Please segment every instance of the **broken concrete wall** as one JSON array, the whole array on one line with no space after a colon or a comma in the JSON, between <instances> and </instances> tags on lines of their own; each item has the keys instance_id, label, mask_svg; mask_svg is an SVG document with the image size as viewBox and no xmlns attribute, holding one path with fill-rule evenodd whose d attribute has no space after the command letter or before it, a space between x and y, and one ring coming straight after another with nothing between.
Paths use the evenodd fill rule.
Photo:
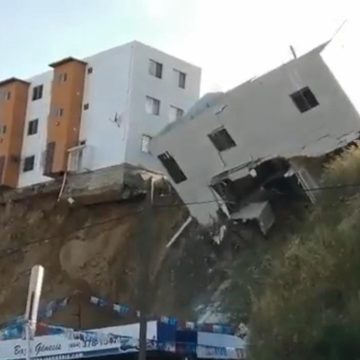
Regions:
<instances>
[{"instance_id":1,"label":"broken concrete wall","mask_svg":"<svg viewBox=\"0 0 360 360\"><path fill-rule=\"evenodd\" d=\"M64 188L60 195L62 199L72 198L81 203L91 203L100 202L111 201L130 198L140 194L144 194L145 188L145 179L150 176L159 179L162 175L152 172L127 164L122 164L115 166L109 167L86 173L70 175L66 180Z\"/></svg>"},{"instance_id":2,"label":"broken concrete wall","mask_svg":"<svg viewBox=\"0 0 360 360\"><path fill-rule=\"evenodd\" d=\"M250 173L253 163L279 157L287 159L298 156L317 157L332 151L345 145L359 136L360 122L358 113L320 55L324 45L305 55L282 66L261 77L240 86L219 97L215 104L190 121L179 123L153 140L150 146L152 153L156 156L166 152L172 156L186 176L185 180L178 183L172 182L179 195L185 203L190 203L189 208L192 214L201 224L210 224L216 216L219 205L209 186L215 176L237 166L245 175ZM318 105L302 113L289 95L307 86L316 98ZM219 151L210 140L208 135L221 127L225 128L235 144L225 151Z\"/></svg>"},{"instance_id":3,"label":"broken concrete wall","mask_svg":"<svg viewBox=\"0 0 360 360\"><path fill-rule=\"evenodd\" d=\"M155 172L151 172L139 167L124 163L124 164L103 168L98 170L75 174L70 173L45 183L39 184L17 189L0 192L0 204L5 204L11 201L18 201L34 197L45 196L51 194L58 197L58 200L65 200L72 199L71 203L89 204L128 199L145 193L145 180L151 176L157 181L157 187L162 187L167 188L170 186L158 183L163 179L163 175Z\"/></svg>"},{"instance_id":4,"label":"broken concrete wall","mask_svg":"<svg viewBox=\"0 0 360 360\"><path fill-rule=\"evenodd\" d=\"M89 206L70 206L66 203L57 202L57 197L55 193L38 197L19 200L0 207L0 269L3 275L0 279L0 322L8 320L24 312L30 271L31 267L36 264L42 264L45 268L45 275L42 299L43 303L70 295L78 291L88 296L93 295L106 298L112 301L137 306L137 281L139 268L136 237L141 226L140 213L144 205L141 199L124 202L117 201L93 204ZM154 219L156 226L153 246L151 271L154 276L161 277L169 274L167 256L172 255L171 250L164 258L163 253L169 240L181 225L188 215L184 207L172 206L179 200L168 196L158 200L160 206L154 210ZM153 284L152 291L153 305L163 309L160 314L176 314L177 290L183 292L187 289L174 289L170 296L168 277L164 283L160 280ZM103 318L104 322L84 304L81 308L81 326L104 326L109 317ZM54 320L56 324L77 327L76 308L70 313L60 314ZM179 264L173 266L175 276L188 275L183 269L177 270L182 264L179 259ZM168 292L169 299L162 295L163 303L157 296L157 290ZM179 311L190 311L182 304ZM118 323L123 319L117 318ZM199 258L202 252L195 257Z\"/></svg>"}]
</instances>

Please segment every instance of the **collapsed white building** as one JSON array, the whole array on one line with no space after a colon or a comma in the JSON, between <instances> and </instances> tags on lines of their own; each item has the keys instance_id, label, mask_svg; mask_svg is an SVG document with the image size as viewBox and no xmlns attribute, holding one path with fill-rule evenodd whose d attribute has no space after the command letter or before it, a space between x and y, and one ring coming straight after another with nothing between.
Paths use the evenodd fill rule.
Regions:
<instances>
[{"instance_id":1,"label":"collapsed white building","mask_svg":"<svg viewBox=\"0 0 360 360\"><path fill-rule=\"evenodd\" d=\"M262 232L266 233L275 220L268 192L281 191L285 188L291 191L297 188L308 189L305 193L312 202L316 202L319 171L318 160L358 139L360 132L360 96L358 81L360 73L360 47L350 39L354 31L352 24L347 24L332 40L262 76L251 80L225 93L208 94L196 104L180 121L169 125L151 142L150 150L160 161L172 184L194 217L203 225L209 225L223 216L238 221L257 220Z\"/></svg>"}]
</instances>

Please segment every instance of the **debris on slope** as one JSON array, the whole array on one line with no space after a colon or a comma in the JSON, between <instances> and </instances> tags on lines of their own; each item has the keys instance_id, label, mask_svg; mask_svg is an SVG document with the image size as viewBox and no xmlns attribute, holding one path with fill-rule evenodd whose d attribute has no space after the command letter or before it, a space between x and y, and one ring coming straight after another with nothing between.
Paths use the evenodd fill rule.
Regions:
<instances>
[{"instance_id":1,"label":"debris on slope","mask_svg":"<svg viewBox=\"0 0 360 360\"><path fill-rule=\"evenodd\" d=\"M42 303L76 294L82 294L78 300L71 300L68 311L61 311L51 319L52 323L72 327L91 328L121 323L130 319L115 318L112 314L105 312L100 316L91 305L82 300L82 296L99 296L115 303L124 303L137 307L139 267L136 238L142 227L141 212L144 206L144 189L133 182L129 197L126 201L121 193L111 198L110 193L119 192L129 187L116 187L117 169L108 180L109 173L103 174L109 186L104 188L106 195L102 200L100 188L102 176L97 176L96 184L84 192L84 184L79 186L74 194L69 190L72 184L68 183L62 200L58 202L59 184L51 183L35 190L27 189L15 192L12 197L5 193L1 194L0 217L0 270L3 275L0 279L0 323L24 312L30 268L35 264L42 264L46 269ZM151 293L149 300L150 313L154 315L171 315L186 320L196 320L202 317L196 309L200 306L212 307L222 301L221 296L215 296L217 289L229 279L233 263L248 247L266 238L253 223L232 223L223 232L223 241L219 244L214 243L214 230L201 227L194 219L189 220L189 213L177 196L167 185L160 182L156 195L154 214L156 232L152 246ZM75 202L66 201L68 196L74 196ZM287 219L289 212L281 218ZM168 245L173 238L177 240Z\"/></svg>"},{"instance_id":2,"label":"debris on slope","mask_svg":"<svg viewBox=\"0 0 360 360\"><path fill-rule=\"evenodd\" d=\"M42 299L43 303L78 293L102 297L114 302L129 304L137 307L137 282L139 267L137 256L137 234L142 225L140 214L144 205L143 197L137 196L128 200L99 202L97 197L96 203L71 205L66 201L57 201L57 192L45 192L38 196L25 197L4 203L0 209L0 270L3 275L0 279L0 322L4 322L24 312L28 282L31 267L35 264L42 264L46 269ZM214 281L218 281L214 270L217 261L216 254L218 247L209 235L194 222L188 222L187 226L177 236L177 240L170 247L166 245L189 218L188 212L173 192L157 196L157 206L153 209L156 226L156 235L152 250L152 274L150 310L152 314L177 316L186 319L194 319L192 302L198 298L206 298ZM101 317L89 305L80 300L76 303L71 301L70 311L60 311L51 321L57 324L75 327L79 326L79 319L73 314L79 312L85 314L80 326L89 327L104 326L114 321L121 322L126 320L121 318L114 320L110 313Z\"/></svg>"},{"instance_id":3,"label":"debris on slope","mask_svg":"<svg viewBox=\"0 0 360 360\"><path fill-rule=\"evenodd\" d=\"M34 264L41 263L46 269L44 293L44 301L68 295L77 290L100 295L120 302L131 303L135 302L136 262L134 237L139 226L139 213L143 205L141 199L127 202L114 202L100 203L93 205L72 207L66 202L57 202L56 193L36 198L30 198L15 202L9 202L0 209L0 229L1 234L0 257L0 269L3 275L0 279L0 310L3 318L22 313L24 308L29 271ZM165 210L156 211L158 240L154 247L155 252L165 245L173 231L181 220L183 208L170 207Z\"/></svg>"}]
</instances>

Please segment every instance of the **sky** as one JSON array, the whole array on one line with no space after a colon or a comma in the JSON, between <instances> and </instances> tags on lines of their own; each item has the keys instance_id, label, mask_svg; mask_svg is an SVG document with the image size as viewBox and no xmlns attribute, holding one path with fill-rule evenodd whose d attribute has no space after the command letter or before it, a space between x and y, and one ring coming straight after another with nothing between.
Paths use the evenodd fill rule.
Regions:
<instances>
[{"instance_id":1,"label":"sky","mask_svg":"<svg viewBox=\"0 0 360 360\"><path fill-rule=\"evenodd\" d=\"M343 22L349 19L356 10L356 0L304 0L300 1L288 0L64 0L60 1L48 0L0 0L0 79L16 76L25 79L49 69L48 64L67 56L71 56L83 58L109 48L134 40L138 40L202 67L202 93L213 91L224 91L282 64L291 58L289 46L293 46L299 55L330 39Z\"/></svg>"}]
</instances>

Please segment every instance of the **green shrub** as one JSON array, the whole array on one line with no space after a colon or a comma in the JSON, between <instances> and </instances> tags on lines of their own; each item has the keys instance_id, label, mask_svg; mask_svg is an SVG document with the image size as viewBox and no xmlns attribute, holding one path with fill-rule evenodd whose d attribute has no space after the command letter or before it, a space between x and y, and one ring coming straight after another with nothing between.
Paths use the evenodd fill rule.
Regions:
<instances>
[{"instance_id":1,"label":"green shrub","mask_svg":"<svg viewBox=\"0 0 360 360\"><path fill-rule=\"evenodd\" d=\"M313 209L297 234L290 237L279 254L273 257L267 273L262 273L261 289L251 301L251 336L249 345L250 357L255 360L305 360L315 360L360 359L360 199L358 195L360 186L360 150L353 148L332 162L327 168L324 183L327 186L339 185L335 192L324 194L324 200L318 207ZM359 186L346 187L340 192L341 184L358 184Z\"/></svg>"}]
</instances>

